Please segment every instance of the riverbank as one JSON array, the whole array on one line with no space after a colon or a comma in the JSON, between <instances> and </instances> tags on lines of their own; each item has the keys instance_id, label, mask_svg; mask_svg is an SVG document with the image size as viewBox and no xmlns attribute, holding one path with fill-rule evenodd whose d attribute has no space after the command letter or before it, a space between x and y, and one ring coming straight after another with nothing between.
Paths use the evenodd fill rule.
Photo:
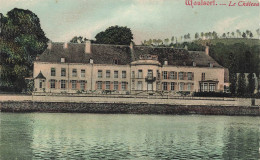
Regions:
<instances>
[{"instance_id":1,"label":"riverbank","mask_svg":"<svg viewBox=\"0 0 260 160\"><path fill-rule=\"evenodd\" d=\"M212 115L231 115L260 116L260 107L244 106L216 106L194 105L180 105L158 104L140 104L118 103L79 103L57 102L0 102L0 106L1 112L60 112L67 113L65 112L76 113L95 113L120 114L118 113L125 114L189 114Z\"/></svg>"},{"instance_id":2,"label":"riverbank","mask_svg":"<svg viewBox=\"0 0 260 160\"><path fill-rule=\"evenodd\" d=\"M128 97L88 96L43 96L21 95L0 95L0 108L1 112L61 112L84 113L101 113L144 114L190 114L213 115L237 115L256 116L260 116L260 110L259 99L255 100L256 105L252 106L251 103L251 99L231 98L211 98L211 99L203 97L186 97L164 98L148 97L144 98L138 97Z\"/></svg>"}]
</instances>

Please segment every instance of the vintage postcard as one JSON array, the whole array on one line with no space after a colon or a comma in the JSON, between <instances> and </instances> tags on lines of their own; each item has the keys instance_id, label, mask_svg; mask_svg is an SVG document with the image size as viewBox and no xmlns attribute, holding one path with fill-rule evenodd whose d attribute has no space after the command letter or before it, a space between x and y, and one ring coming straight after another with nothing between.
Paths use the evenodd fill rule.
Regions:
<instances>
[{"instance_id":1,"label":"vintage postcard","mask_svg":"<svg viewBox=\"0 0 260 160\"><path fill-rule=\"evenodd\" d=\"M26 159L260 159L259 139L260 103L260 15L259 0L0 0L0 160Z\"/></svg>"}]
</instances>

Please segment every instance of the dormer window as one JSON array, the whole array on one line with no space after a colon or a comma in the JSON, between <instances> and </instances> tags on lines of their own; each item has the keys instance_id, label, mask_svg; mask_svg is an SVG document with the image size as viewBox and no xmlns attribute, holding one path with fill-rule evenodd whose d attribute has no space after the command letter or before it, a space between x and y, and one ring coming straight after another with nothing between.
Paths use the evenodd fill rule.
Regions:
<instances>
[{"instance_id":1,"label":"dormer window","mask_svg":"<svg viewBox=\"0 0 260 160\"><path fill-rule=\"evenodd\" d=\"M119 60L118 59L114 59L113 62L113 64L119 64Z\"/></svg>"},{"instance_id":2,"label":"dormer window","mask_svg":"<svg viewBox=\"0 0 260 160\"><path fill-rule=\"evenodd\" d=\"M61 58L61 63L65 63L65 58Z\"/></svg>"},{"instance_id":3,"label":"dormer window","mask_svg":"<svg viewBox=\"0 0 260 160\"><path fill-rule=\"evenodd\" d=\"M213 64L211 63L209 63L209 67L212 68L213 68Z\"/></svg>"},{"instance_id":4,"label":"dormer window","mask_svg":"<svg viewBox=\"0 0 260 160\"><path fill-rule=\"evenodd\" d=\"M195 67L196 65L196 61L195 63L194 60L192 65Z\"/></svg>"}]
</instances>

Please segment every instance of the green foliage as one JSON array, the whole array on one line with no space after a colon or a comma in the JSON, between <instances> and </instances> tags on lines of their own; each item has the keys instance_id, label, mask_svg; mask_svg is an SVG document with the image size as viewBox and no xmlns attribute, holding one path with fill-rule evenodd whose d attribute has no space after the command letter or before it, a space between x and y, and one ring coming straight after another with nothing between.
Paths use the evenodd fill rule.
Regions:
<instances>
[{"instance_id":1,"label":"green foliage","mask_svg":"<svg viewBox=\"0 0 260 160\"><path fill-rule=\"evenodd\" d=\"M254 93L255 87L255 81L253 73L250 73L247 77L248 79L247 92L252 95Z\"/></svg>"},{"instance_id":2,"label":"green foliage","mask_svg":"<svg viewBox=\"0 0 260 160\"><path fill-rule=\"evenodd\" d=\"M244 73L240 73L238 77L238 86L237 93L239 96L243 96L246 92L246 85L245 74Z\"/></svg>"},{"instance_id":3,"label":"green foliage","mask_svg":"<svg viewBox=\"0 0 260 160\"><path fill-rule=\"evenodd\" d=\"M237 84L236 86L237 78L236 73L229 73L229 76L230 86L229 86L231 94L234 95L236 94L236 88Z\"/></svg>"},{"instance_id":4,"label":"green foliage","mask_svg":"<svg viewBox=\"0 0 260 160\"><path fill-rule=\"evenodd\" d=\"M0 65L2 68L1 85L5 88L10 88L11 91L14 87L16 92L22 91L23 88L26 88L25 77L32 76L31 74L33 69L33 62L37 54L41 54L46 48L48 39L46 38L44 33L40 26L40 21L38 17L32 12L28 10L19 9L15 8L7 13L7 17L2 17L1 21L2 27L2 34L0 40Z\"/></svg>"},{"instance_id":5,"label":"green foliage","mask_svg":"<svg viewBox=\"0 0 260 160\"><path fill-rule=\"evenodd\" d=\"M96 40L96 43L103 44L109 44L124 45L128 45L132 42L133 38L133 33L132 35L131 29L130 29L126 27L122 27L115 25L117 26L112 26L106 29L106 30L99 33L95 36Z\"/></svg>"},{"instance_id":6,"label":"green foliage","mask_svg":"<svg viewBox=\"0 0 260 160\"><path fill-rule=\"evenodd\" d=\"M90 39L84 38L81 36L75 36L69 41L72 43L84 43ZM95 41L91 40L89 40L93 42Z\"/></svg>"},{"instance_id":7,"label":"green foliage","mask_svg":"<svg viewBox=\"0 0 260 160\"><path fill-rule=\"evenodd\" d=\"M198 97L231 97L231 94L230 93L216 92L195 92L194 91L193 96Z\"/></svg>"}]
</instances>

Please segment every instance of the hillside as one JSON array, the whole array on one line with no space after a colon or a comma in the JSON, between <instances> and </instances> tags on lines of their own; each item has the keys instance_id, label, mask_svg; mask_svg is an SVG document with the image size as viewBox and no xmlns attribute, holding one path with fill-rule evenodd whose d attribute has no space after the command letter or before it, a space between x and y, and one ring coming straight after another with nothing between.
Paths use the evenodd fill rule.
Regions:
<instances>
[{"instance_id":1,"label":"hillside","mask_svg":"<svg viewBox=\"0 0 260 160\"><path fill-rule=\"evenodd\" d=\"M226 45L231 45L237 43L244 43L249 46L260 45L260 41L259 39L255 39L241 38L222 38L218 39L200 40L202 39L198 40L193 41L196 42L194 43L205 45L206 43L216 45L218 43L222 43Z\"/></svg>"}]
</instances>

